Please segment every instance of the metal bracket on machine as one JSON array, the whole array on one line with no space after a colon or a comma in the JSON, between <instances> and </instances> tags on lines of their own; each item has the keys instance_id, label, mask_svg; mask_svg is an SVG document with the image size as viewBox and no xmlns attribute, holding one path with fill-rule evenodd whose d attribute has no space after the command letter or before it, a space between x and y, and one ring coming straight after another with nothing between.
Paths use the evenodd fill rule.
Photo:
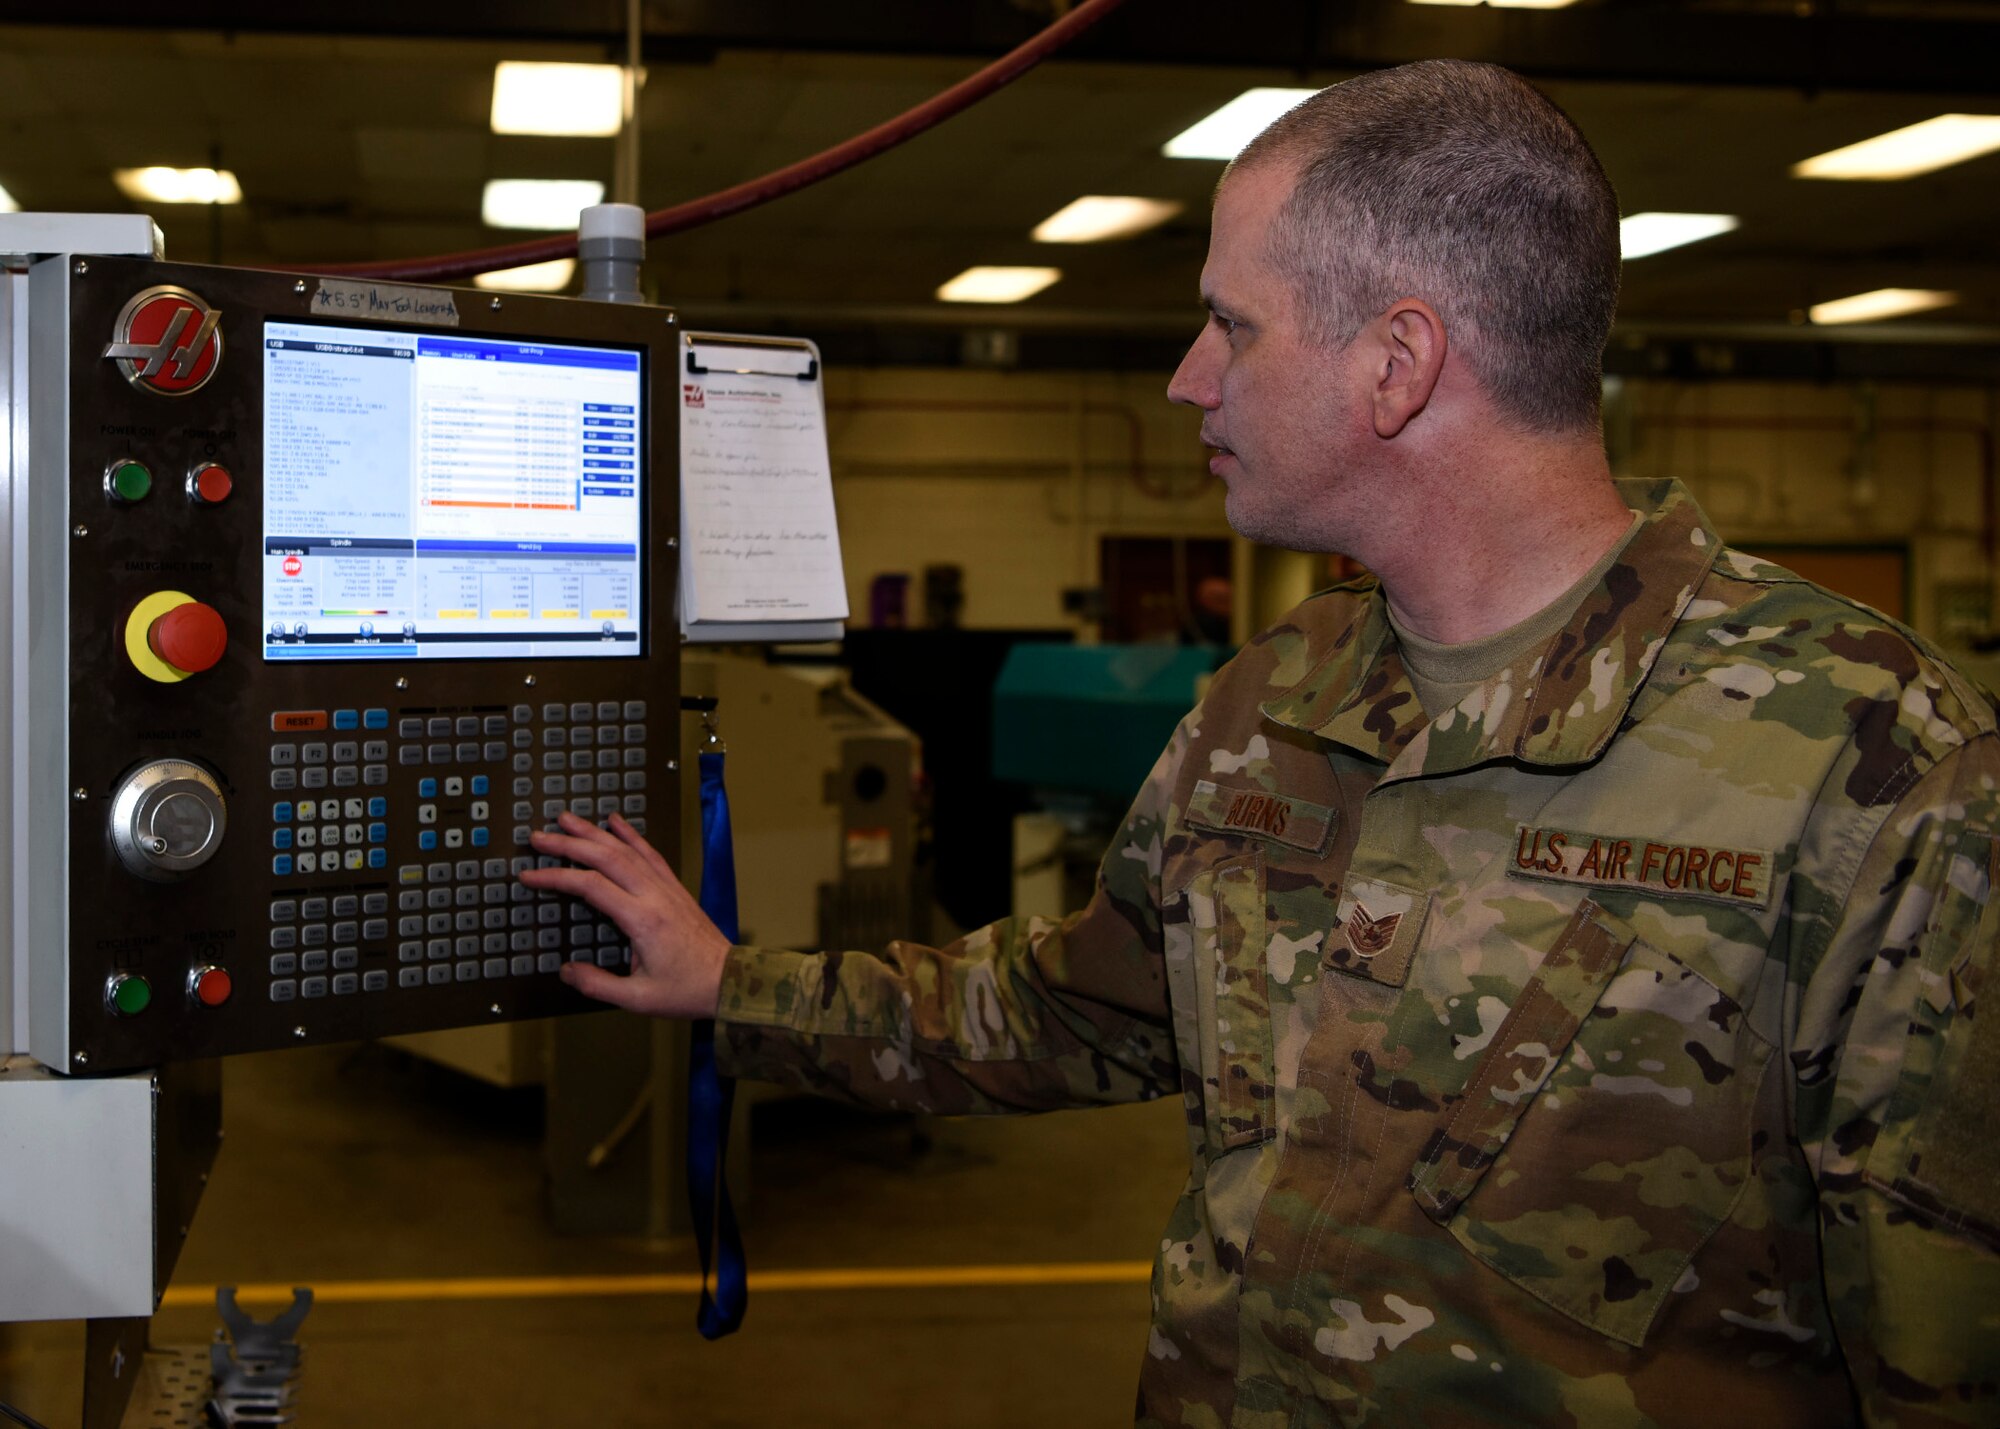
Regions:
<instances>
[{"instance_id":1,"label":"metal bracket on machine","mask_svg":"<svg viewBox=\"0 0 2000 1429\"><path fill-rule=\"evenodd\" d=\"M270 1321L259 1322L239 1308L234 1287L218 1287L217 1306L223 1324L209 1350L215 1390L207 1406L208 1423L216 1429L289 1424L303 1352L294 1336L313 1305L313 1292L306 1288L294 1288L292 1306Z\"/></svg>"}]
</instances>

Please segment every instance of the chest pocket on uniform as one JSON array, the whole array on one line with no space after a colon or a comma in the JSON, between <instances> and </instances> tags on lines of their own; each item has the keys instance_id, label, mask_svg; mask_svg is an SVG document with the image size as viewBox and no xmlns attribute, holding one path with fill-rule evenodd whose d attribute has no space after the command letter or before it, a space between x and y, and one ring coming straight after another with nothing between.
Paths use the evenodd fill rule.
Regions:
<instances>
[{"instance_id":1,"label":"chest pocket on uniform","mask_svg":"<svg viewBox=\"0 0 2000 1429\"><path fill-rule=\"evenodd\" d=\"M1273 1105L1273 1037L1266 952L1267 926L1262 858L1253 852L1200 872L1187 887L1187 910L1192 942L1195 1003L1206 1142L1212 1157L1268 1139L1276 1132Z\"/></svg>"},{"instance_id":2,"label":"chest pocket on uniform","mask_svg":"<svg viewBox=\"0 0 2000 1429\"><path fill-rule=\"evenodd\" d=\"M1751 1113L1772 1047L1749 1028L1740 1005L1687 965L1637 939L1629 926L1586 898L1574 914L1496 1032L1461 1096L1449 1102L1408 1182L1420 1205L1474 1256L1548 1305L1616 1340L1638 1347L1696 1252L1731 1212L1749 1177Z\"/></svg>"}]
</instances>

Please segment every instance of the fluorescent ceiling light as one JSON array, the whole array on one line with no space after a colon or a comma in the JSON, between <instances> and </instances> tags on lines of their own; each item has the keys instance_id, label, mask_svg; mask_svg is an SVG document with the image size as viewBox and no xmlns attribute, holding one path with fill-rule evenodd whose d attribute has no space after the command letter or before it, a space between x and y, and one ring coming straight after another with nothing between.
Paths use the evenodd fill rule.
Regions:
<instances>
[{"instance_id":1,"label":"fluorescent ceiling light","mask_svg":"<svg viewBox=\"0 0 2000 1429\"><path fill-rule=\"evenodd\" d=\"M1913 177L1980 156L2000 148L2000 116L1946 114L1801 161L1791 168L1794 177L1851 180L1887 180Z\"/></svg>"},{"instance_id":2,"label":"fluorescent ceiling light","mask_svg":"<svg viewBox=\"0 0 2000 1429\"><path fill-rule=\"evenodd\" d=\"M938 299L949 302L1007 303L1021 301L1049 287L1061 278L1061 270L1053 267L1018 266L973 266L940 287L935 294Z\"/></svg>"},{"instance_id":3,"label":"fluorescent ceiling light","mask_svg":"<svg viewBox=\"0 0 2000 1429\"><path fill-rule=\"evenodd\" d=\"M512 291L543 292L559 291L567 286L574 275L576 259L565 258L524 266L481 273L474 276L473 281L478 288Z\"/></svg>"},{"instance_id":4,"label":"fluorescent ceiling light","mask_svg":"<svg viewBox=\"0 0 2000 1429\"><path fill-rule=\"evenodd\" d=\"M602 202L604 185L598 181L564 180L500 179L486 182L481 207L482 220L491 227L552 230L576 227L581 209Z\"/></svg>"},{"instance_id":5,"label":"fluorescent ceiling light","mask_svg":"<svg viewBox=\"0 0 2000 1429\"><path fill-rule=\"evenodd\" d=\"M1479 5L1484 0L1408 0L1408 3L1424 5L1445 5L1467 7Z\"/></svg>"},{"instance_id":6,"label":"fluorescent ceiling light","mask_svg":"<svg viewBox=\"0 0 2000 1429\"><path fill-rule=\"evenodd\" d=\"M1313 89L1261 87L1246 91L1166 143L1162 150L1167 157L1232 160L1255 136L1286 112L1319 91Z\"/></svg>"},{"instance_id":7,"label":"fluorescent ceiling light","mask_svg":"<svg viewBox=\"0 0 2000 1429\"><path fill-rule=\"evenodd\" d=\"M1625 216L1620 223L1621 256L1628 261L1729 232L1739 227L1739 220L1734 215L1661 212L1645 212Z\"/></svg>"},{"instance_id":8,"label":"fluorescent ceiling light","mask_svg":"<svg viewBox=\"0 0 2000 1429\"><path fill-rule=\"evenodd\" d=\"M114 169L113 182L128 198L141 202L208 204L236 204L242 201L241 189L232 171L207 168L148 167Z\"/></svg>"},{"instance_id":9,"label":"fluorescent ceiling light","mask_svg":"<svg viewBox=\"0 0 2000 1429\"><path fill-rule=\"evenodd\" d=\"M1823 325L1869 322L1952 305L1960 299L1956 292L1886 288L1814 305L1809 310L1811 322Z\"/></svg>"},{"instance_id":10,"label":"fluorescent ceiling light","mask_svg":"<svg viewBox=\"0 0 2000 1429\"><path fill-rule=\"evenodd\" d=\"M20 212L20 206L18 202L4 186L0 186L0 213Z\"/></svg>"},{"instance_id":11,"label":"fluorescent ceiling light","mask_svg":"<svg viewBox=\"0 0 2000 1429\"><path fill-rule=\"evenodd\" d=\"M495 67L490 125L495 134L609 136L617 134L622 122L623 88L621 67L614 65L501 61Z\"/></svg>"},{"instance_id":12,"label":"fluorescent ceiling light","mask_svg":"<svg viewBox=\"0 0 2000 1429\"><path fill-rule=\"evenodd\" d=\"M1487 0L1488 5L1499 8L1548 9L1563 8L1575 3L1577 0Z\"/></svg>"},{"instance_id":13,"label":"fluorescent ceiling light","mask_svg":"<svg viewBox=\"0 0 2000 1429\"><path fill-rule=\"evenodd\" d=\"M1162 224L1180 212L1183 206L1181 202L1130 196L1086 195L1073 201L1037 225L1030 235L1037 241L1055 243L1085 243L1130 237Z\"/></svg>"}]
</instances>

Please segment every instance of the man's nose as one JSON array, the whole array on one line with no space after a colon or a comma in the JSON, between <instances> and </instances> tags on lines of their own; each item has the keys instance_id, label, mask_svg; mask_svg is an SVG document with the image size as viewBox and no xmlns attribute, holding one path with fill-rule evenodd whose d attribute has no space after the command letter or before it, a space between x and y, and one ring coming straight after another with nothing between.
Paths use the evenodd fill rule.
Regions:
<instances>
[{"instance_id":1,"label":"man's nose","mask_svg":"<svg viewBox=\"0 0 2000 1429\"><path fill-rule=\"evenodd\" d=\"M1210 354L1213 325L1206 325L1190 347L1169 383L1167 394L1171 402L1212 410L1219 405L1218 366Z\"/></svg>"}]
</instances>

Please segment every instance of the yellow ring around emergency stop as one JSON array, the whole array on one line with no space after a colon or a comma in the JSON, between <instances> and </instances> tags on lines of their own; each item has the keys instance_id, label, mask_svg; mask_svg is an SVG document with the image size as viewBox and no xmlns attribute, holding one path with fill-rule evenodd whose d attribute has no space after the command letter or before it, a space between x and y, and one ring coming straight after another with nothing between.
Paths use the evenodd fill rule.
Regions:
<instances>
[{"instance_id":1,"label":"yellow ring around emergency stop","mask_svg":"<svg viewBox=\"0 0 2000 1429\"><path fill-rule=\"evenodd\" d=\"M194 597L178 591L159 591L146 597L138 603L127 620L124 633L125 651L135 667L148 678L160 683L175 683L189 678L190 673L173 666L154 653L147 640L153 622L169 611L195 601Z\"/></svg>"}]
</instances>

